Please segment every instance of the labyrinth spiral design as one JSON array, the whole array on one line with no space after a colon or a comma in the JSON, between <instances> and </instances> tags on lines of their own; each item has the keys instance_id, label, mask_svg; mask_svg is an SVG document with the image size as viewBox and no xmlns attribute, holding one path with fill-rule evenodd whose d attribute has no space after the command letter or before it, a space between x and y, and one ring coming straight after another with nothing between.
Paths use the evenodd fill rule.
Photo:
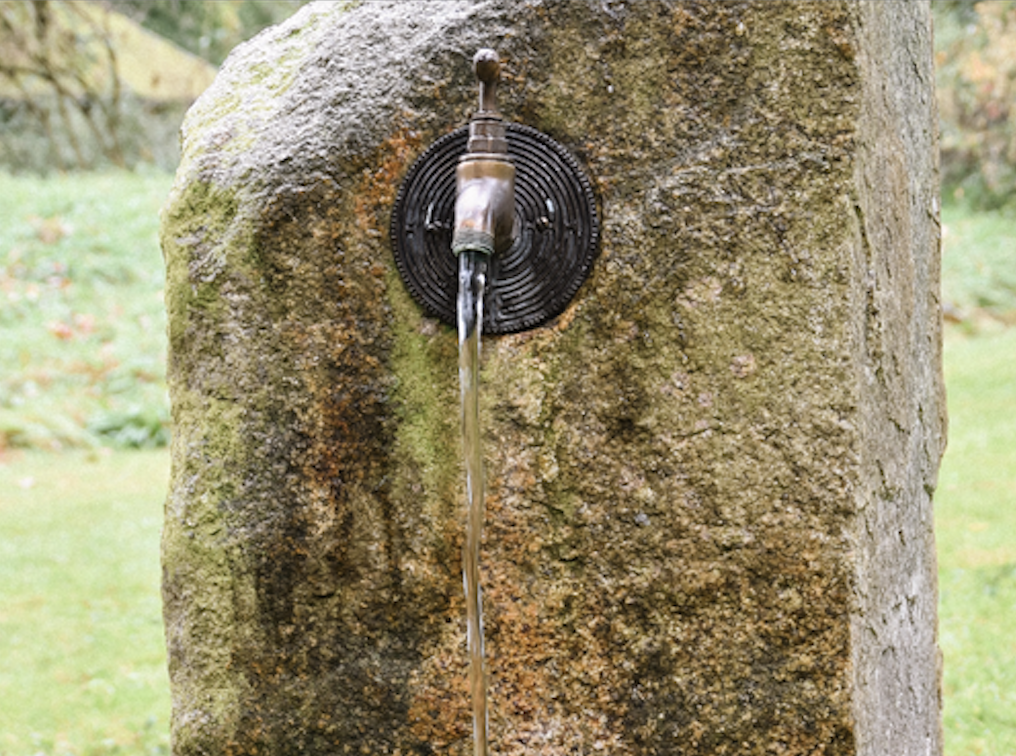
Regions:
<instances>
[{"instance_id":1,"label":"labyrinth spiral design","mask_svg":"<svg viewBox=\"0 0 1016 756\"><path fill-rule=\"evenodd\" d=\"M508 152L516 167L515 187L516 239L510 250L493 258L485 296L483 332L497 334L512 333L534 328L561 314L589 274L598 251L599 229L593 193L589 181L573 157L559 144L541 132L523 125L511 123L507 125ZM466 152L469 127L463 127L437 140L411 167L396 199L390 228L396 265L411 295L429 314L454 325L456 317L457 261L451 250L458 158Z\"/></svg>"}]
</instances>

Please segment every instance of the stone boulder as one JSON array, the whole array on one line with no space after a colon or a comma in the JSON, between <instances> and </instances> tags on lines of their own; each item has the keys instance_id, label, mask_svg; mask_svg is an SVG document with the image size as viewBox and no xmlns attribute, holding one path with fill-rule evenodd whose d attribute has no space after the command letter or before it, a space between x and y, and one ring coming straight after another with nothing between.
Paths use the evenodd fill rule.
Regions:
<instances>
[{"instance_id":1,"label":"stone boulder","mask_svg":"<svg viewBox=\"0 0 1016 756\"><path fill-rule=\"evenodd\" d=\"M493 751L502 754L940 754L941 749L932 499L945 428L941 370L936 120L928 2L481 2L387 2L313 4L236 50L183 124L182 162L162 219L174 432L163 548L165 617L173 700L173 754L468 754L471 746L460 557L464 512L454 331L422 314L396 273L387 229L398 186L414 159L436 138L468 121L476 97L470 59L479 47L495 47L502 58L501 110L566 145L593 181L602 223L602 249L592 274L563 315L543 328L485 340L482 401L488 488L483 565Z\"/></svg>"}]
</instances>

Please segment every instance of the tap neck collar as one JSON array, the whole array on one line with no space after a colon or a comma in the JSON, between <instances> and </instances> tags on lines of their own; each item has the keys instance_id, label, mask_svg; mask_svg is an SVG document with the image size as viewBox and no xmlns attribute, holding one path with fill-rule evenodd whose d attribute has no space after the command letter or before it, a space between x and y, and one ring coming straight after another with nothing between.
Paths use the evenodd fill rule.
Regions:
<instances>
[{"instance_id":1,"label":"tap neck collar","mask_svg":"<svg viewBox=\"0 0 1016 756\"><path fill-rule=\"evenodd\" d=\"M477 153L494 154L507 156L507 144L505 123L498 113L477 112L470 122L467 153Z\"/></svg>"}]
</instances>

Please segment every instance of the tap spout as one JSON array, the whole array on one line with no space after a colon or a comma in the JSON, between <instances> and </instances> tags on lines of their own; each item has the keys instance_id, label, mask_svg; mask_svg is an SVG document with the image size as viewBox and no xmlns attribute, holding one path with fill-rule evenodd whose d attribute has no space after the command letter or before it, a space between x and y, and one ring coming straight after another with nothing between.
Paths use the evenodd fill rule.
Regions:
<instances>
[{"instance_id":1,"label":"tap spout","mask_svg":"<svg viewBox=\"0 0 1016 756\"><path fill-rule=\"evenodd\" d=\"M515 209L515 168L508 154L505 126L496 105L496 87L499 76L499 63L494 50L482 49L474 57L474 66L480 86L480 106L470 122L470 137L466 153L460 158L457 168L457 190L452 248L454 254L470 251L491 255L504 253L514 241Z\"/></svg>"},{"instance_id":2,"label":"tap spout","mask_svg":"<svg viewBox=\"0 0 1016 756\"><path fill-rule=\"evenodd\" d=\"M466 251L475 251L489 255L504 253L513 243L514 209L514 166L506 160L489 158L483 155L476 155L459 163L457 170L457 192L452 250L457 255Z\"/></svg>"}]
</instances>

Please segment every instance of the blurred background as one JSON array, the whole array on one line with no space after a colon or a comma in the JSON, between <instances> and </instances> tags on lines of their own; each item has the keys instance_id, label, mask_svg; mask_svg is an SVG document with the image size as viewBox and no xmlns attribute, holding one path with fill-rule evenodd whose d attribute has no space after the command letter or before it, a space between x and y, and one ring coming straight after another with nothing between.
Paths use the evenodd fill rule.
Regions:
<instances>
[{"instance_id":1,"label":"blurred background","mask_svg":"<svg viewBox=\"0 0 1016 756\"><path fill-rule=\"evenodd\" d=\"M169 701L160 615L158 545L168 461L170 415L166 391L162 261L158 243L158 213L172 183L181 118L234 46L299 10L303 2L280 0L109 0L105 2L0 0L0 756L168 753ZM1016 755L1016 508L1016 1L934 0L938 102L940 107L946 380L949 394L950 438L935 499L940 587L940 642L943 650L946 754Z\"/></svg>"}]
</instances>

